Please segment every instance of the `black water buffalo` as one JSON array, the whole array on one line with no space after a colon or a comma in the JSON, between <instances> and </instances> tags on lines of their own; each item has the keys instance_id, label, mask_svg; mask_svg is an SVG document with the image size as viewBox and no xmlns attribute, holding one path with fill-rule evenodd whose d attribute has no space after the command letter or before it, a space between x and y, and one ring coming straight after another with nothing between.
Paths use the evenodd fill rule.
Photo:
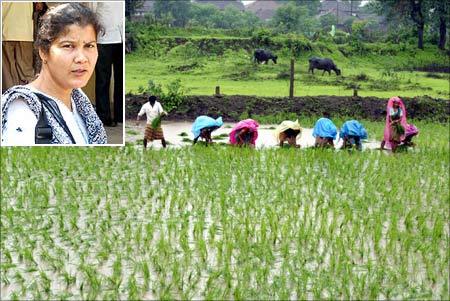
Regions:
<instances>
[{"instance_id":1,"label":"black water buffalo","mask_svg":"<svg viewBox=\"0 0 450 301\"><path fill-rule=\"evenodd\" d=\"M324 70L323 71L322 75L327 71L330 76L332 70L337 74L335 75L339 75L341 74L341 70L337 68L337 67L332 60L328 58L323 58L313 57L309 59L309 68L308 72L311 71L313 75L314 73L314 69Z\"/></svg>"},{"instance_id":2,"label":"black water buffalo","mask_svg":"<svg viewBox=\"0 0 450 301\"><path fill-rule=\"evenodd\" d=\"M254 61L258 63L264 62L267 64L270 59L272 60L275 65L277 62L277 56L272 53L272 52L264 50L265 49L258 49L254 51Z\"/></svg>"}]
</instances>

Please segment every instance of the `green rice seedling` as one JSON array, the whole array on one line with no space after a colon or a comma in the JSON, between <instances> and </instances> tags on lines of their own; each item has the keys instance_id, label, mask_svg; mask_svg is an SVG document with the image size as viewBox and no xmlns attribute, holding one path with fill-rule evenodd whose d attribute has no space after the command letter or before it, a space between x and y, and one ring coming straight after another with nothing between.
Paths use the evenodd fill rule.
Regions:
<instances>
[{"instance_id":1,"label":"green rice seedling","mask_svg":"<svg viewBox=\"0 0 450 301\"><path fill-rule=\"evenodd\" d=\"M8 276L2 273L0 276L1 278L1 283L5 285L9 285L10 284L10 280L9 280Z\"/></svg>"},{"instance_id":2,"label":"green rice seedling","mask_svg":"<svg viewBox=\"0 0 450 301\"><path fill-rule=\"evenodd\" d=\"M129 276L129 277L127 285L127 298L130 300L135 300L140 299L140 290L135 279L135 275L133 274Z\"/></svg>"},{"instance_id":3,"label":"green rice seedling","mask_svg":"<svg viewBox=\"0 0 450 301\"><path fill-rule=\"evenodd\" d=\"M100 278L97 275L96 271L93 267L85 265L81 265L79 268L82 273L84 274L85 280L85 285L87 289L87 297L90 299L96 299L96 298L100 292L101 286L102 286L102 282Z\"/></svg>"},{"instance_id":4,"label":"green rice seedling","mask_svg":"<svg viewBox=\"0 0 450 301\"><path fill-rule=\"evenodd\" d=\"M67 287L71 286L71 285L75 284L76 280L76 279L75 275L71 275L70 272L66 271L65 270L62 274L63 279L66 286Z\"/></svg>"},{"instance_id":5,"label":"green rice seedling","mask_svg":"<svg viewBox=\"0 0 450 301\"><path fill-rule=\"evenodd\" d=\"M50 279L44 271L40 271L39 273L40 279L40 283L42 286L43 291L45 292L48 297L51 292L51 281Z\"/></svg>"},{"instance_id":6,"label":"green rice seedling","mask_svg":"<svg viewBox=\"0 0 450 301\"><path fill-rule=\"evenodd\" d=\"M143 276L143 280L144 288L143 286L144 291L147 291L149 288L150 278L151 276L149 267L147 262L145 261L140 262L141 270Z\"/></svg>"},{"instance_id":7,"label":"green rice seedling","mask_svg":"<svg viewBox=\"0 0 450 301\"><path fill-rule=\"evenodd\" d=\"M21 299L18 293L17 292L13 292L10 297L12 301L13 300L16 301L21 300Z\"/></svg>"},{"instance_id":8,"label":"green rice seedling","mask_svg":"<svg viewBox=\"0 0 450 301\"><path fill-rule=\"evenodd\" d=\"M158 115L157 117L153 119L151 123L151 127L154 129L158 128L161 124L161 115Z\"/></svg>"},{"instance_id":9,"label":"green rice seedling","mask_svg":"<svg viewBox=\"0 0 450 301\"><path fill-rule=\"evenodd\" d=\"M23 248L19 254L19 260L23 260L28 264L33 263L31 264L37 265L36 261L35 261L33 256L33 252L32 250L28 248Z\"/></svg>"}]
</instances>

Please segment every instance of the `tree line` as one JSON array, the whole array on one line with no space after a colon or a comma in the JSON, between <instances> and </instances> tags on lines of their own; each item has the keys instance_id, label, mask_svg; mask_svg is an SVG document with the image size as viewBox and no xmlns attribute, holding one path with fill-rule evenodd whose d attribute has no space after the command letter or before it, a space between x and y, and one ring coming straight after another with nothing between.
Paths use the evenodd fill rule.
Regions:
<instances>
[{"instance_id":1,"label":"tree line","mask_svg":"<svg viewBox=\"0 0 450 301\"><path fill-rule=\"evenodd\" d=\"M332 26L338 24L339 18L337 14L330 13L317 17L321 6L320 0L277 0L282 4L271 19L264 21L251 12L238 10L235 6L229 5L222 10L212 4L206 4L199 0L195 2L188 0L154 0L153 9L145 17L146 23L174 27L200 27L241 30L251 32L259 29L270 30L273 34L296 33L311 38L322 32L327 32L331 30ZM381 26L376 19L359 20L355 17L349 17L339 25L339 29L345 33L357 35L359 39L374 42L384 39L396 43L416 37L417 41L417 47L423 49L425 40L437 44L440 49L445 49L448 29L450 22L450 2L443 0L370 0L368 4L363 7L359 7L361 1L349 0L341 0L337 3L347 4L354 9L367 13L373 13L383 17L387 26ZM144 0L126 0L126 14L129 19L132 15L135 9L143 5Z\"/></svg>"}]
</instances>

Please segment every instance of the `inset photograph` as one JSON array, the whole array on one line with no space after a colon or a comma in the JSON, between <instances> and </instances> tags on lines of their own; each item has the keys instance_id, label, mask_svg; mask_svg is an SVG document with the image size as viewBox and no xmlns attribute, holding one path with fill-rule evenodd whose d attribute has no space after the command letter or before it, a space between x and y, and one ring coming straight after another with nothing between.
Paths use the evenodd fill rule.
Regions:
<instances>
[{"instance_id":1,"label":"inset photograph","mask_svg":"<svg viewBox=\"0 0 450 301\"><path fill-rule=\"evenodd\" d=\"M2 53L1 146L61 145L124 145L124 42L124 3L116 1L106 2L75 2L2 2Z\"/></svg>"}]
</instances>

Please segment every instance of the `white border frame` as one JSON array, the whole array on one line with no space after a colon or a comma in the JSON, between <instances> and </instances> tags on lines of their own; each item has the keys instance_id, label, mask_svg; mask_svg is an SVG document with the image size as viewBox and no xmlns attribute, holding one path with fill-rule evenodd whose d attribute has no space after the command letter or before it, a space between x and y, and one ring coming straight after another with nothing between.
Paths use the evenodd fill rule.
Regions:
<instances>
[{"instance_id":1,"label":"white border frame","mask_svg":"<svg viewBox=\"0 0 450 301\"><path fill-rule=\"evenodd\" d=\"M122 2L122 14L123 18L122 39L123 43L122 47L123 55L122 81L123 95L123 113L122 120L123 118L122 129L122 144L77 144L43 144L8 146L1 144L1 129L0 132L0 148L13 147L49 147L47 146L56 147L98 147L96 146L105 147L110 147L125 146L125 141L126 139L125 134L126 122L125 118L126 114L125 111L126 107L125 90L125 77L126 73L125 58L125 28L126 24L125 11L125 0L87 0L83 1L67 0L63 2L78 2L76 3L85 2L93 3L106 2ZM7 1L0 1L3 2L38 2L40 1L20 0L11 0ZM0 30L3 31L3 22L0 22ZM50 0L45 2L62 2L60 1ZM0 46L0 52L3 52L2 43ZM0 59L0 65L4 64L1 57ZM2 120L1 113L0 115L0 125ZM0 5L0 12L2 10Z\"/></svg>"}]
</instances>

